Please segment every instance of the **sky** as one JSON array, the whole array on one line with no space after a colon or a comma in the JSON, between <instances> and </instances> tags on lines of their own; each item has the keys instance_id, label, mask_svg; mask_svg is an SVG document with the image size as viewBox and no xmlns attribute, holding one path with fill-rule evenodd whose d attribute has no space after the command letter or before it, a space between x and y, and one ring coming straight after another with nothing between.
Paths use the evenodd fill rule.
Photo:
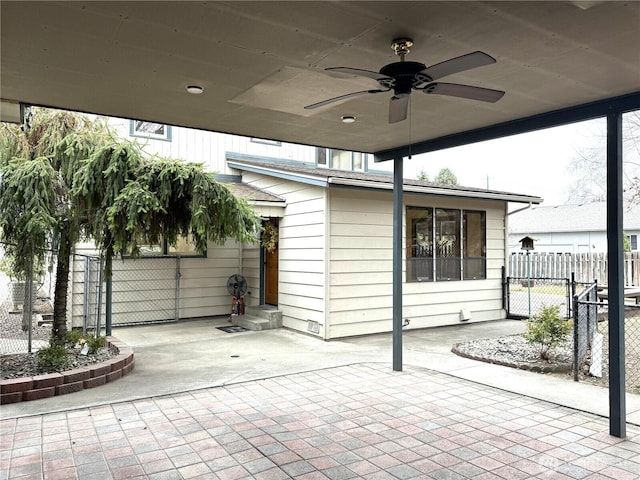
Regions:
<instances>
[{"instance_id":1,"label":"sky","mask_svg":"<svg viewBox=\"0 0 640 480\"><path fill-rule=\"evenodd\" d=\"M544 199L543 205L559 205L568 203L567 191L576 179L569 169L570 162L578 156L579 151L591 148L599 143L604 147L604 140L600 137L604 124L604 119L598 119L504 138L415 156L404 161L404 178L416 178L420 170L425 170L432 180L442 168L448 167L456 176L460 185L538 196Z\"/></svg>"}]
</instances>

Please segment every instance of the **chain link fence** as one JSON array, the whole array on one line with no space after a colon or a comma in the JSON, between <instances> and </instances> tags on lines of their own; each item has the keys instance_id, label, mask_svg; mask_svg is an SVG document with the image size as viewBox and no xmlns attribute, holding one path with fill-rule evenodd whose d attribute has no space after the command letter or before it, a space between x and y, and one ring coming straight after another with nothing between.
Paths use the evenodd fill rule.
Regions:
<instances>
[{"instance_id":1,"label":"chain link fence","mask_svg":"<svg viewBox=\"0 0 640 480\"><path fill-rule=\"evenodd\" d=\"M112 326L120 326L166 322L179 320L180 292L180 255L119 260L114 258L112 277ZM52 251L47 256L49 265L44 276L32 282L18 281L12 278L11 272L0 272L0 355L32 352L48 345L52 330L55 275L55 265L48 260L56 258ZM105 334L105 316L107 304L104 276L104 261L96 255L74 254L71 261L68 308L69 319L68 328L80 328L84 333ZM4 246L0 243L0 261L4 256ZM27 292L29 284L33 285L32 296Z\"/></svg>"},{"instance_id":2,"label":"chain link fence","mask_svg":"<svg viewBox=\"0 0 640 480\"><path fill-rule=\"evenodd\" d=\"M53 288L55 281L55 253L50 251L46 252L46 267L40 275L33 275L18 279L14 276L5 260L4 249L5 245L0 242L0 259L3 267L0 271L0 355L31 352L48 345L52 329L53 307Z\"/></svg>"},{"instance_id":3,"label":"chain link fence","mask_svg":"<svg viewBox=\"0 0 640 480\"><path fill-rule=\"evenodd\" d=\"M558 306L561 314L565 320L573 322L572 342L573 346L573 364L572 373L575 381L587 382L605 387L609 384L608 319L607 302L603 301L602 288L595 281L588 283L575 281L575 275L570 278L550 278L506 277L504 281L506 317L516 319L527 319L539 313L543 307ZM632 299L628 299L625 304L625 369L626 391L640 395L640 306Z\"/></svg>"},{"instance_id":4,"label":"chain link fence","mask_svg":"<svg viewBox=\"0 0 640 480\"><path fill-rule=\"evenodd\" d=\"M609 387L609 327L607 303L598 300L598 285L594 284L580 294L574 297L574 306L576 313L574 320L574 366L573 370L574 380L593 384L604 387ZM640 394L640 305L635 303L627 302L624 307L624 326L625 388L628 393Z\"/></svg>"}]
</instances>

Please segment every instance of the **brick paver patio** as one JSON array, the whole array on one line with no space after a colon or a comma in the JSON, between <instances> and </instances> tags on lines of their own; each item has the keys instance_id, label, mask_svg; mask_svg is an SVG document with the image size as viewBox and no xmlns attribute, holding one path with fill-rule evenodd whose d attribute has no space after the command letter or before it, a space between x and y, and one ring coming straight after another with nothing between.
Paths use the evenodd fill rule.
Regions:
<instances>
[{"instance_id":1,"label":"brick paver patio","mask_svg":"<svg viewBox=\"0 0 640 480\"><path fill-rule=\"evenodd\" d=\"M349 479L422 478L445 479L605 479L628 480L640 478L640 429L630 425L626 441L609 436L607 419L412 366L403 372L393 372L388 364L357 364L178 394L92 408L1 421L0 471L2 479L193 479Z\"/></svg>"}]
</instances>

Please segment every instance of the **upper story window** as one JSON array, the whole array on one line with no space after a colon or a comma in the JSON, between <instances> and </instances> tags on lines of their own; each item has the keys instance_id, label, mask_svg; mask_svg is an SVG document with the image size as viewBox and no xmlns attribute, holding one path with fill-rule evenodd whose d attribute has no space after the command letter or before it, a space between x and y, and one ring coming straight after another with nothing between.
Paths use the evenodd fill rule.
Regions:
<instances>
[{"instance_id":1,"label":"upper story window","mask_svg":"<svg viewBox=\"0 0 640 480\"><path fill-rule=\"evenodd\" d=\"M250 141L250 142L255 143L268 145L277 146L282 146L281 142L276 140L271 140L252 137L251 136Z\"/></svg>"},{"instance_id":2,"label":"upper story window","mask_svg":"<svg viewBox=\"0 0 640 480\"><path fill-rule=\"evenodd\" d=\"M322 148L318 147L316 150L316 162L318 166L323 166L334 169L350 171L361 171L365 169L366 165L366 154L358 152Z\"/></svg>"},{"instance_id":3,"label":"upper story window","mask_svg":"<svg viewBox=\"0 0 640 480\"><path fill-rule=\"evenodd\" d=\"M408 282L415 281L442 281L480 279L486 278L486 229L485 212L425 207L407 207L406 217L407 263L406 269Z\"/></svg>"},{"instance_id":4,"label":"upper story window","mask_svg":"<svg viewBox=\"0 0 640 480\"><path fill-rule=\"evenodd\" d=\"M130 135L134 137L139 137L169 141L171 141L171 126L162 124L137 120L130 120Z\"/></svg>"}]
</instances>

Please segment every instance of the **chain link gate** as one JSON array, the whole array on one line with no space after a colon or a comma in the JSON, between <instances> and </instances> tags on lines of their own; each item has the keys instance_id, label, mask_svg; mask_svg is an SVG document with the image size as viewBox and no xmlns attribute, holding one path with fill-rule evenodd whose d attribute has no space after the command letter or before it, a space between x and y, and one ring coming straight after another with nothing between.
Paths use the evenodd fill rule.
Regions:
<instances>
[{"instance_id":1,"label":"chain link gate","mask_svg":"<svg viewBox=\"0 0 640 480\"><path fill-rule=\"evenodd\" d=\"M141 257L133 259L114 259L112 266L112 326L118 326L169 322L179 320L180 276L180 256L165 256L159 257Z\"/></svg>"},{"instance_id":2,"label":"chain link gate","mask_svg":"<svg viewBox=\"0 0 640 480\"><path fill-rule=\"evenodd\" d=\"M103 263L101 258L97 256L89 256L77 255L77 257L82 258L83 275L82 288L83 297L82 310L82 323L83 333L94 333L99 336L103 326L101 321L103 309Z\"/></svg>"},{"instance_id":3,"label":"chain link gate","mask_svg":"<svg viewBox=\"0 0 640 480\"><path fill-rule=\"evenodd\" d=\"M113 327L167 322L179 320L180 256L163 256L162 257L114 258L112 265L111 323ZM73 307L74 325L80 325L80 315L82 328L86 332L104 333L106 326L106 280L104 276L104 261L98 256L76 254L74 258L74 302Z\"/></svg>"},{"instance_id":4,"label":"chain link gate","mask_svg":"<svg viewBox=\"0 0 640 480\"><path fill-rule=\"evenodd\" d=\"M558 306L561 314L566 319L570 318L572 313L571 296L571 281L567 278L549 278L505 277L505 306L508 319L526 319L540 312L544 306Z\"/></svg>"}]
</instances>

